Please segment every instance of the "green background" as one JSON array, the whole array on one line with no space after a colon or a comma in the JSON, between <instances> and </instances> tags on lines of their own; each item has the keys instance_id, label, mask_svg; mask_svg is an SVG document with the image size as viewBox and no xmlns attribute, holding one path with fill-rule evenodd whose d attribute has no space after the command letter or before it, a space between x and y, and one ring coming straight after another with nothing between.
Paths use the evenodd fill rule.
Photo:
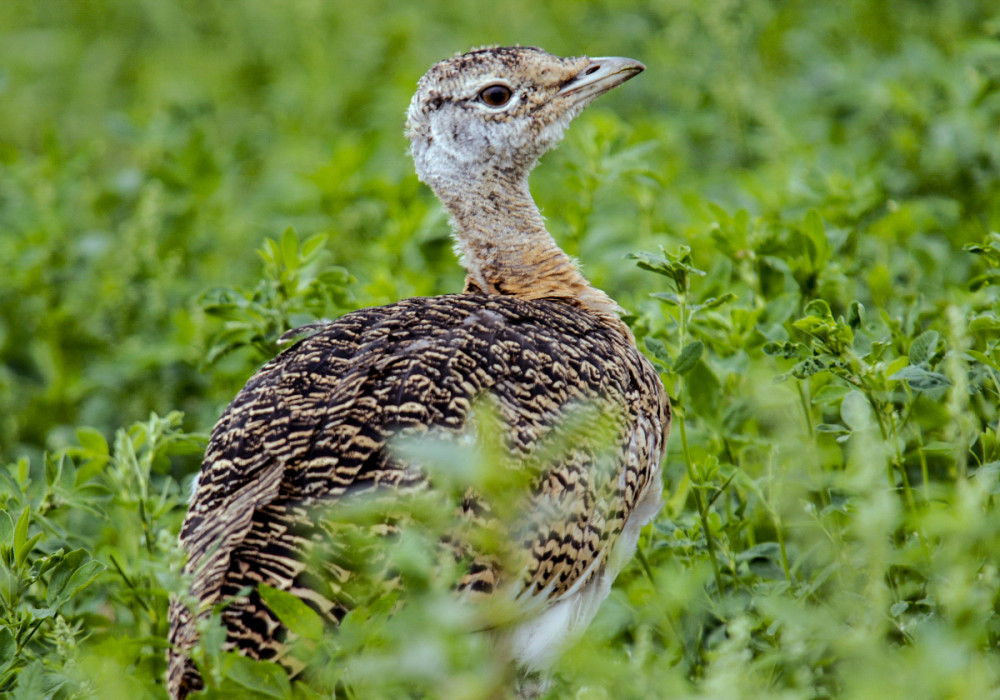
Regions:
<instances>
[{"instance_id":1,"label":"green background","mask_svg":"<svg viewBox=\"0 0 1000 700\"><path fill-rule=\"evenodd\" d=\"M1000 376L998 275L1000 215L1000 14L992 2L798 2L661 0L650 2L232 2L7 0L0 4L0 459L7 464L0 492L3 567L0 686L24 697L160 694L166 594L178 587L174 541L205 436L224 407L289 327L400 298L457 291L463 284L441 208L413 174L401 125L417 79L434 61L477 45L521 43L564 55L623 55L643 60L648 71L588 108L532 177L533 191L556 239L629 311L642 347L657 359L678 414L665 466L667 506L642 541L646 567L629 567L589 636L562 661L552 697L992 697L1000 683L997 401ZM407 635L423 625L374 611L385 626L333 641L348 676L326 682L348 697L489 697L481 660L461 660L462 638L440 629L440 673L420 675L404 663ZM265 681L237 661L216 659L220 686L283 695L292 686L271 668ZM663 277L625 257L639 252Z\"/></svg>"}]
</instances>

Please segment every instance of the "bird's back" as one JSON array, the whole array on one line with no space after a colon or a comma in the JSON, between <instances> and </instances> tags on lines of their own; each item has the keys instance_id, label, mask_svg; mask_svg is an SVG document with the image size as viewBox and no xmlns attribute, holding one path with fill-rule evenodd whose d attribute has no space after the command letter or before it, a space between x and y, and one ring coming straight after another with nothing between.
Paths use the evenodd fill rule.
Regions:
<instances>
[{"instance_id":1,"label":"bird's back","mask_svg":"<svg viewBox=\"0 0 1000 700\"><path fill-rule=\"evenodd\" d=\"M263 367L231 403L214 430L181 538L190 555L187 570L193 574L192 594L203 610L230 599L222 614L230 646L260 659L277 656L285 631L254 589L260 583L293 592L334 622L340 620L351 604L336 593L336 577L320 585L305 564L315 534L313 506L330 506L359 494L426 487L428 474L394 453L389 441L397 435L462 435L477 401L488 401L500 424L504 452L515 467L539 466L524 506L526 518L515 534L527 555L521 572L500 571L487 563L473 565L459 587L487 594L504 585L542 612L574 596L606 572L611 557L609 585L624 557L613 554L621 539L633 548L637 529L654 513L659 491L659 466L670 409L655 371L636 348L624 326L561 300L521 300L502 295L459 294L415 299L351 313L334 322L310 328L310 334ZM195 642L195 614L178 602L172 608L170 687L176 696L200 686L200 680L185 653ZM554 438L580 408L595 407L609 420L610 429L551 451Z\"/></svg>"}]
</instances>

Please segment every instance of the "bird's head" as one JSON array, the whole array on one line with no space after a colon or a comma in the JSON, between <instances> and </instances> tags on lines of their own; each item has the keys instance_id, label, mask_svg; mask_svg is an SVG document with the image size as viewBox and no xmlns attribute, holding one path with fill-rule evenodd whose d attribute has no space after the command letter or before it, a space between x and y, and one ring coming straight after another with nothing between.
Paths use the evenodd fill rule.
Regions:
<instances>
[{"instance_id":1,"label":"bird's head","mask_svg":"<svg viewBox=\"0 0 1000 700\"><path fill-rule=\"evenodd\" d=\"M408 111L407 130L419 178L436 189L472 178L491 177L517 181L525 177L543 153L560 140L568 123L598 96L645 70L640 62L625 58L557 57L533 47L496 47L476 50L436 63L421 79Z\"/></svg>"}]
</instances>

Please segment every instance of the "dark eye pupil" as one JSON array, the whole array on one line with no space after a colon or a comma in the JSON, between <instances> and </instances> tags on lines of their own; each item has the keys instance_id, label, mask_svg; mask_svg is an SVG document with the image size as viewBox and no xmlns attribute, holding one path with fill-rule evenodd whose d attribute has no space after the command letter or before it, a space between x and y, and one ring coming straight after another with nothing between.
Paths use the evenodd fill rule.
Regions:
<instances>
[{"instance_id":1,"label":"dark eye pupil","mask_svg":"<svg viewBox=\"0 0 1000 700\"><path fill-rule=\"evenodd\" d=\"M507 103L511 96L511 90L505 86L499 85L494 85L486 88L480 93L480 97L484 103L490 106L498 107Z\"/></svg>"}]
</instances>

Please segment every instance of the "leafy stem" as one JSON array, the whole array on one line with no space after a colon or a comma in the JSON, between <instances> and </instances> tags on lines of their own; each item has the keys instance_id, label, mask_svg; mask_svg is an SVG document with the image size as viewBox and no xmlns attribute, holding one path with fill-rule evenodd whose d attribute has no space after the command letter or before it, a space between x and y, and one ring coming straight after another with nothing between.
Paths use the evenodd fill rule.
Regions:
<instances>
[{"instance_id":1,"label":"leafy stem","mask_svg":"<svg viewBox=\"0 0 1000 700\"><path fill-rule=\"evenodd\" d=\"M705 346L699 341L688 342L690 320L696 311L715 307L733 299L733 294L710 299L701 304L692 305L688 300L692 276L705 276L705 272L692 266L689 247L681 246L675 254L662 249L662 255L643 253L631 255L638 261L639 267L666 276L671 280L676 291L672 293L657 293L652 296L678 309L678 344L681 349L676 359L670 361L669 371L674 376L676 397L674 415L678 428L687 477L693 487L693 493L717 588L721 595L725 589L717 555L717 546L710 526L709 513L711 506L704 492L709 485L697 468L690 449L685 418L685 374L693 369L701 356ZM663 351L660 360L666 360L670 357ZM652 346L657 349L663 348L658 341Z\"/></svg>"}]
</instances>

